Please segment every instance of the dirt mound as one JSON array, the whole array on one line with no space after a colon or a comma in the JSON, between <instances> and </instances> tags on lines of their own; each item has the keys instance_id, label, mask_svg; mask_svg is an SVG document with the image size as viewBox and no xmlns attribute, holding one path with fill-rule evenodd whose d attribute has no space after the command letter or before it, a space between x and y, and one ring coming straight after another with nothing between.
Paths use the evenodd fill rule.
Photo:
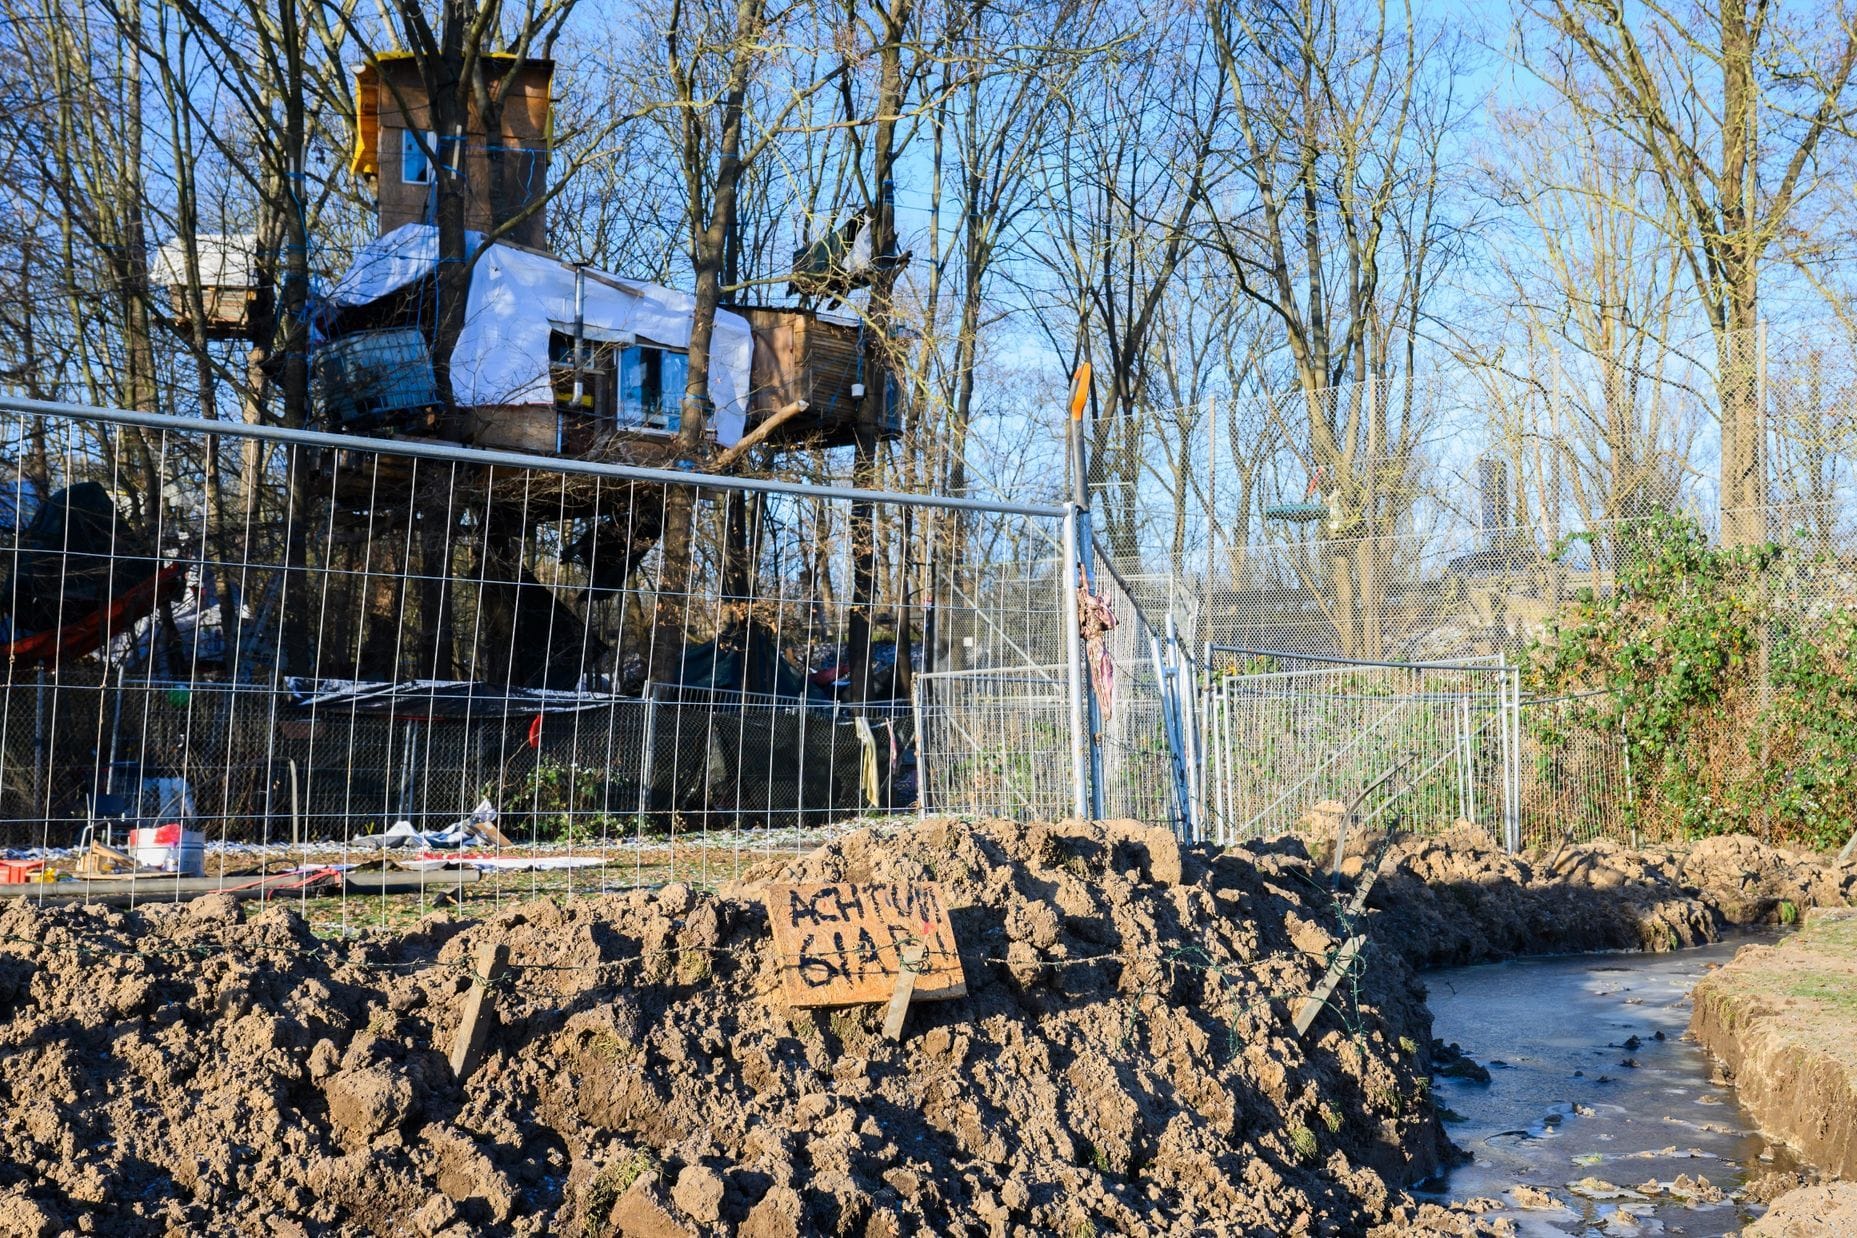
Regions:
<instances>
[{"instance_id":1,"label":"dirt mound","mask_svg":"<svg viewBox=\"0 0 1857 1238\"><path fill-rule=\"evenodd\" d=\"M1779 1197L1768 1212L1752 1225L1742 1231L1743 1238L1821 1238L1825 1236L1857 1232L1857 1183L1835 1182L1799 1188Z\"/></svg>"},{"instance_id":2,"label":"dirt mound","mask_svg":"<svg viewBox=\"0 0 1857 1238\"><path fill-rule=\"evenodd\" d=\"M1842 905L1857 898L1857 867L1811 853L1773 847L1742 835L1709 838L1685 849L1657 848L1634 850L1601 840L1530 857L1509 856L1480 829L1461 827L1434 837L1359 841L1362 850L1384 845L1387 858L1369 900L1371 934L1386 947L1400 951L1414 967L1463 964L1523 954L1619 949L1667 950L1716 940L1726 927L1785 921L1813 906ZM1353 874L1372 858L1355 855L1352 842L1341 871Z\"/></svg>"},{"instance_id":3,"label":"dirt mound","mask_svg":"<svg viewBox=\"0 0 1857 1238\"><path fill-rule=\"evenodd\" d=\"M1744 835L1728 835L1703 839L1681 854L1681 879L1702 893L1729 924L1746 925L1787 920L1809 908L1846 905L1857 898L1857 863L1838 863L1833 857L1808 851L1770 846Z\"/></svg>"},{"instance_id":4,"label":"dirt mound","mask_svg":"<svg viewBox=\"0 0 1857 1238\"><path fill-rule=\"evenodd\" d=\"M1480 830L1460 829L1435 837L1394 842L1369 901L1372 934L1383 944L1401 951L1414 966L1456 965L1522 954L1614 949L1669 949L1714 940L1718 930L1711 907L1693 891L1685 889L1667 861L1602 842L1568 849L1552 867L1505 853Z\"/></svg>"},{"instance_id":5,"label":"dirt mound","mask_svg":"<svg viewBox=\"0 0 1857 1238\"><path fill-rule=\"evenodd\" d=\"M1296 845L1209 857L1141 826L929 823L915 830L858 834L760 877L938 880L951 904L970 996L914 1008L902 1044L880 1037L881 1007L811 1012L784 1009L760 903L673 886L596 899L520 904L476 923L435 915L410 932L323 943L284 907L244 915L229 898L135 912L13 906L0 919L0 1215L12 1232L94 1232L805 1234L1171 1233L1481 1232L1471 1215L1413 1206L1399 1191L1448 1156L1423 1077L1430 1021L1403 960L1369 945L1356 983L1301 1043L1286 1030L1289 1002L1310 988L1338 943L1325 890ZM485 1057L466 1087L453 1082L443 1054L461 1014L474 949L485 938L506 943L512 964Z\"/></svg>"}]
</instances>

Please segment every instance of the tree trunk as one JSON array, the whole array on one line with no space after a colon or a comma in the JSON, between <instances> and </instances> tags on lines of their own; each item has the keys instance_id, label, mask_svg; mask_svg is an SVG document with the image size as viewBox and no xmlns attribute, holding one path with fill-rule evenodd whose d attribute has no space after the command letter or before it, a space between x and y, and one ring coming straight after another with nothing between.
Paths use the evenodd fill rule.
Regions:
<instances>
[{"instance_id":1,"label":"tree trunk","mask_svg":"<svg viewBox=\"0 0 1857 1238\"><path fill-rule=\"evenodd\" d=\"M1720 189L1723 258L1721 275L1723 304L1719 307L1718 362L1722 444L1720 494L1722 542L1730 546L1755 545L1767 540L1763 417L1757 349L1759 248L1755 235L1754 202L1757 161L1757 91L1754 83L1752 34L1748 25L1747 0L1720 0L1723 96Z\"/></svg>"},{"instance_id":2,"label":"tree trunk","mask_svg":"<svg viewBox=\"0 0 1857 1238\"><path fill-rule=\"evenodd\" d=\"M692 261L695 278L694 304L687 358L688 374L676 443L681 467L693 467L702 447L710 408L709 365L716 316L722 300L724 268L736 222L739 186L744 169L741 157L746 93L764 17L764 0L739 0L736 12L736 39L724 92L719 157L713 185L709 186L707 219L701 217L703 172L699 137L687 124L684 157L693 218ZM658 601L655 609L648 678L661 682L679 674L694 581L693 540L696 493L692 486L667 487Z\"/></svg>"},{"instance_id":3,"label":"tree trunk","mask_svg":"<svg viewBox=\"0 0 1857 1238\"><path fill-rule=\"evenodd\" d=\"M884 40L878 51L878 87L875 100L872 182L878 199L871 204L873 277L865 332L864 391L853 433L854 459L853 486L874 488L880 427L886 411L891 367L890 345L894 290L897 279L894 186L896 154L896 121L904 104L903 37L912 17L912 0L891 0L890 10L883 13ZM851 505L850 522L852 560L851 601L847 616L846 656L850 666L849 696L854 703L868 700L876 560L876 531L873 507L865 501Z\"/></svg>"}]
</instances>

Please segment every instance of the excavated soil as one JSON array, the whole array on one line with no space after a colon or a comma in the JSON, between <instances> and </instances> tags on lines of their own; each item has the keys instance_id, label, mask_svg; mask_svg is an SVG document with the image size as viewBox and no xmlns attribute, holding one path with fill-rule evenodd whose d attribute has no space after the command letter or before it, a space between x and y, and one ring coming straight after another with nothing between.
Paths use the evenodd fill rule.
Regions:
<instances>
[{"instance_id":1,"label":"excavated soil","mask_svg":"<svg viewBox=\"0 0 1857 1238\"><path fill-rule=\"evenodd\" d=\"M1428 1101L1429 1018L1405 961L1370 944L1357 976L1302 1043L1286 1027L1290 1000L1309 990L1337 945L1331 898L1297 845L1207 856L1143 826L929 823L913 830L859 833L759 878L939 881L952 908L970 996L914 1008L900 1045L880 1037L881 1007L808 1012L783 1007L764 914L750 887L715 896L678 885L562 904L536 900L470 923L435 915L411 932L326 943L283 906L253 912L223 896L140 911L12 906L0 923L0 1231L31 1233L804 1234L1483 1232L1470 1211L1414 1207L1400 1187L1435 1171L1450 1151ZM485 939L505 943L512 963L483 1061L461 1087L443 1056L461 1016L474 950Z\"/></svg>"},{"instance_id":2,"label":"excavated soil","mask_svg":"<svg viewBox=\"0 0 1857 1238\"><path fill-rule=\"evenodd\" d=\"M1804 1187L1785 1194L1775 1201L1770 1211L1742 1232L1742 1238L1820 1238L1857 1233L1857 1184L1836 1182Z\"/></svg>"},{"instance_id":3,"label":"excavated soil","mask_svg":"<svg viewBox=\"0 0 1857 1238\"><path fill-rule=\"evenodd\" d=\"M1683 944L1794 905L1843 900L1853 873L1731 839L1670 854L1572 847L1555 862L1508 858L1476 834L1395 843L1361 922L1295 838L1212 854L1136 824L935 823L857 833L715 895L678 885L597 898L530 901L472 921L437 912L409 931L320 939L291 911L215 897L134 911L14 905L0 917L0 1233L749 1234L1502 1234L1480 1204L1416 1206L1402 1188L1435 1173L1452 1155L1430 1103L1430 1020L1413 966L1532 951ZM757 881L938 880L952 910L969 996L914 1006L901 1044L881 1037L881 1006L803 1012L785 1007ZM461 1086L446 1063L480 943L495 941L510 955L482 1062ZM1369 936L1357 969L1303 1041L1289 1032L1288 1017L1350 933Z\"/></svg>"},{"instance_id":4,"label":"excavated soil","mask_svg":"<svg viewBox=\"0 0 1857 1238\"><path fill-rule=\"evenodd\" d=\"M1716 836L1682 848L1629 849L1601 840L1543 854L1509 856L1483 831L1465 825L1435 837L1399 839L1386 846L1381 876L1368 897L1373 939L1403 954L1414 967L1461 965L1523 955L1608 950L1667 950L1715 941L1730 929L1787 922L1808 909L1857 902L1857 863L1839 863L1815 853L1772 847L1745 836ZM1354 874L1374 859L1381 840L1367 838L1353 844L1341 863L1343 874Z\"/></svg>"}]
</instances>

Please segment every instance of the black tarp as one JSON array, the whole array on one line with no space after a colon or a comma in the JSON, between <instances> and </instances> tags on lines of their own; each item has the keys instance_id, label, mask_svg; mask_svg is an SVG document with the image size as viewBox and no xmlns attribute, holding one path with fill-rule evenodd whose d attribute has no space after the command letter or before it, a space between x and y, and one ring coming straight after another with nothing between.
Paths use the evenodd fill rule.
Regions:
<instances>
[{"instance_id":1,"label":"black tarp","mask_svg":"<svg viewBox=\"0 0 1857 1238\"><path fill-rule=\"evenodd\" d=\"M774 632L764 624L750 623L707 642L686 644L682 653L677 686L687 689L745 694L750 696L801 699L809 695L807 679L782 653Z\"/></svg>"},{"instance_id":2,"label":"black tarp","mask_svg":"<svg viewBox=\"0 0 1857 1238\"><path fill-rule=\"evenodd\" d=\"M53 492L36 510L20 533L9 579L0 590L0 612L10 617L13 634L59 627L96 610L153 575L159 566L146 545L129 531L106 488L95 482L87 481Z\"/></svg>"}]
</instances>

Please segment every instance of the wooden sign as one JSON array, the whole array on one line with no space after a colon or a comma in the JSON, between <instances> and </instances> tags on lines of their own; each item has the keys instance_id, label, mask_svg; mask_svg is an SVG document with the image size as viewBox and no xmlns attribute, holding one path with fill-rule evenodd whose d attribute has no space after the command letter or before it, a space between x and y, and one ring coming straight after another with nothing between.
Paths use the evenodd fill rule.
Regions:
<instances>
[{"instance_id":1,"label":"wooden sign","mask_svg":"<svg viewBox=\"0 0 1857 1238\"><path fill-rule=\"evenodd\" d=\"M898 989L898 979L906 970L914 977L910 1001L961 998L968 991L942 893L935 883L844 883L840 884L772 884L763 892L787 1000L793 1006L831 1006L891 1001ZM921 948L921 960L913 968L904 963L911 946Z\"/></svg>"}]
</instances>

